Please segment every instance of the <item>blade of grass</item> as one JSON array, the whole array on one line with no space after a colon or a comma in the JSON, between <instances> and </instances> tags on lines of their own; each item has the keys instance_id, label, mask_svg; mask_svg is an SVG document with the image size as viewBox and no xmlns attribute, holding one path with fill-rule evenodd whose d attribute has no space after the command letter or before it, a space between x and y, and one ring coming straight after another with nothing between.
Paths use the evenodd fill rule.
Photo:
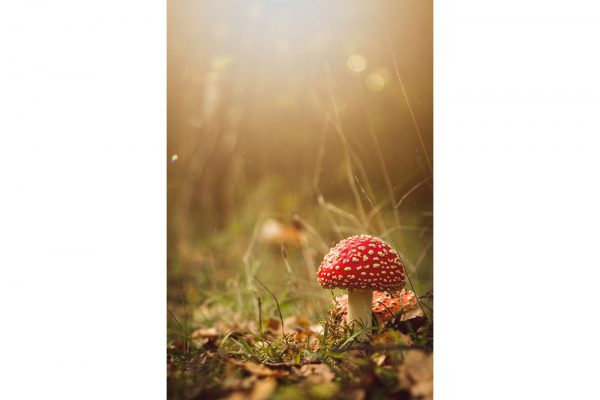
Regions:
<instances>
[{"instance_id":1,"label":"blade of grass","mask_svg":"<svg viewBox=\"0 0 600 400\"><path fill-rule=\"evenodd\" d=\"M421 132L418 125L410 102L407 94L406 89L400 74L399 69L395 55L393 49L390 35L387 38L388 45L390 52L393 61L395 74L397 79L399 83L411 117L414 126L418 137L420 141L421 146L427 161L431 174L433 174L433 169L431 161L428 153L425 146Z\"/></svg>"},{"instance_id":2,"label":"blade of grass","mask_svg":"<svg viewBox=\"0 0 600 400\"><path fill-rule=\"evenodd\" d=\"M396 202L393 188L385 161L377 135L375 131L372 115L370 110L366 102L366 98L367 98L362 89L362 81L359 81L357 76L357 85L359 94L359 98L367 120L368 130L374 144L382 176L383 176L388 194L390 204L395 204ZM393 208L394 221L398 224L400 223L399 218L398 211Z\"/></svg>"},{"instance_id":3,"label":"blade of grass","mask_svg":"<svg viewBox=\"0 0 600 400\"><path fill-rule=\"evenodd\" d=\"M429 176L424 179L415 185L401 197L397 204L394 207L394 209L398 209L405 199L412 193L417 189L428 181L434 177L430 176Z\"/></svg>"},{"instance_id":4,"label":"blade of grass","mask_svg":"<svg viewBox=\"0 0 600 400\"><path fill-rule=\"evenodd\" d=\"M368 327L360 329L358 332L352 334L347 340L343 342L343 344L339 346L339 349L341 349L351 342L359 336L365 333L375 330L380 329L376 326L372 326L374 327Z\"/></svg>"},{"instance_id":5,"label":"blade of grass","mask_svg":"<svg viewBox=\"0 0 600 400\"><path fill-rule=\"evenodd\" d=\"M283 318L282 315L279 302L276 296L255 276L254 275L254 279L272 296L276 304L280 319L281 324L282 336L285 337L284 326Z\"/></svg>"},{"instance_id":6,"label":"blade of grass","mask_svg":"<svg viewBox=\"0 0 600 400\"><path fill-rule=\"evenodd\" d=\"M349 145L345 134L343 128L341 117L339 113L339 108L333 94L333 89L330 66L326 63L326 72L329 96L333 109L333 119L335 131L337 133L341 143L344 156L346 174L348 182L352 192L360 218L362 221L365 228L367 220L366 215L361 198L353 178L354 174L352 166L352 161L350 156Z\"/></svg>"}]
</instances>

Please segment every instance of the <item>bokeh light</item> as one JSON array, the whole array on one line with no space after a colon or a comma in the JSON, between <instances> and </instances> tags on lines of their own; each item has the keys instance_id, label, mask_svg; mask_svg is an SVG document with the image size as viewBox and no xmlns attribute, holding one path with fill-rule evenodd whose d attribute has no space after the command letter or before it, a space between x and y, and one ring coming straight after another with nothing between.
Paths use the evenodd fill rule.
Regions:
<instances>
[{"instance_id":1,"label":"bokeh light","mask_svg":"<svg viewBox=\"0 0 600 400\"><path fill-rule=\"evenodd\" d=\"M383 74L379 71L374 71L367 76L366 81L367 88L372 91L375 92L382 90L386 83L386 80Z\"/></svg>"},{"instance_id":2,"label":"bokeh light","mask_svg":"<svg viewBox=\"0 0 600 400\"><path fill-rule=\"evenodd\" d=\"M356 73L359 73L365 70L367 66L367 61L365 57L363 55L355 53L350 56L347 61L348 68L352 71Z\"/></svg>"}]
</instances>

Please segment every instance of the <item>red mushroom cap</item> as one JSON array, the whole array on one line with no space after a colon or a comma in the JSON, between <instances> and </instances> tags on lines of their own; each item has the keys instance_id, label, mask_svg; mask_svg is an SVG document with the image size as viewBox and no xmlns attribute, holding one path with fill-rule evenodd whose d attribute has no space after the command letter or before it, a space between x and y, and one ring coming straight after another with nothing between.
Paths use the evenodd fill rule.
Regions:
<instances>
[{"instance_id":1,"label":"red mushroom cap","mask_svg":"<svg viewBox=\"0 0 600 400\"><path fill-rule=\"evenodd\" d=\"M373 307L372 305L373 312L378 320L385 322L392 319L401 314L405 314L416 309L418 305L416 296L414 292L403 289L399 292L394 293L386 292L374 292Z\"/></svg>"},{"instance_id":2,"label":"red mushroom cap","mask_svg":"<svg viewBox=\"0 0 600 400\"><path fill-rule=\"evenodd\" d=\"M335 245L325 256L318 270L318 280L322 287L331 288L377 290L391 290L401 288L404 284L404 267L396 251L380 239L367 235L360 235L347 238Z\"/></svg>"}]
</instances>

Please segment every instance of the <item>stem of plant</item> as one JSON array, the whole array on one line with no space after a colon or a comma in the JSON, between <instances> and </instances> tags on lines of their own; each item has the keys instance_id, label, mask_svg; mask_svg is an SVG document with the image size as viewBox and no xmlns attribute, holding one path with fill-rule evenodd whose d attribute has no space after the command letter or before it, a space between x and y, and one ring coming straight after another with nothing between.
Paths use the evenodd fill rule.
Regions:
<instances>
[{"instance_id":1,"label":"stem of plant","mask_svg":"<svg viewBox=\"0 0 600 400\"><path fill-rule=\"evenodd\" d=\"M258 324L259 332L261 337L263 336L262 327L262 308L261 299L258 295L257 297L258 311Z\"/></svg>"}]
</instances>

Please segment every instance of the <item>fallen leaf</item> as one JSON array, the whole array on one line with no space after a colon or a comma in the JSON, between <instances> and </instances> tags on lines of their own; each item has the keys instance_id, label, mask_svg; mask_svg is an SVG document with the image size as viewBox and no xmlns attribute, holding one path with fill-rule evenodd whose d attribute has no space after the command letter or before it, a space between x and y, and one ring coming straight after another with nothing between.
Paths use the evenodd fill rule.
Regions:
<instances>
[{"instance_id":1,"label":"fallen leaf","mask_svg":"<svg viewBox=\"0 0 600 400\"><path fill-rule=\"evenodd\" d=\"M246 400L247 398L246 394L245 393L241 391L237 391L232 393L224 399L227 400Z\"/></svg>"},{"instance_id":2,"label":"fallen leaf","mask_svg":"<svg viewBox=\"0 0 600 400\"><path fill-rule=\"evenodd\" d=\"M375 363L377 366L381 366L385 361L386 357L386 354L374 354L372 357L372 359Z\"/></svg>"},{"instance_id":3,"label":"fallen leaf","mask_svg":"<svg viewBox=\"0 0 600 400\"><path fill-rule=\"evenodd\" d=\"M293 334L292 339L297 342L305 342L308 335L301 331L298 331Z\"/></svg>"},{"instance_id":4,"label":"fallen leaf","mask_svg":"<svg viewBox=\"0 0 600 400\"><path fill-rule=\"evenodd\" d=\"M346 390L342 393L341 393L339 397L345 400L364 400L366 396L366 390L362 388L356 388L352 389Z\"/></svg>"},{"instance_id":5,"label":"fallen leaf","mask_svg":"<svg viewBox=\"0 0 600 400\"><path fill-rule=\"evenodd\" d=\"M410 391L412 396L421 398L425 400L433 400L433 355L415 350L406 351L404 362L399 369L397 375L399 384L399 388Z\"/></svg>"},{"instance_id":6,"label":"fallen leaf","mask_svg":"<svg viewBox=\"0 0 600 400\"><path fill-rule=\"evenodd\" d=\"M335 378L335 374L331 371L330 367L325 364L306 364L301 367L298 372L300 376L305 377L307 381L313 384L328 382L330 382Z\"/></svg>"},{"instance_id":7,"label":"fallen leaf","mask_svg":"<svg viewBox=\"0 0 600 400\"><path fill-rule=\"evenodd\" d=\"M408 346L413 345L413 340L407 335L401 332L391 330L387 330L380 333L373 334L371 340L372 344L402 344Z\"/></svg>"},{"instance_id":8,"label":"fallen leaf","mask_svg":"<svg viewBox=\"0 0 600 400\"><path fill-rule=\"evenodd\" d=\"M412 396L420 398L424 400L433 400L433 381L427 381L425 382L420 382L412 386L410 390Z\"/></svg>"},{"instance_id":9,"label":"fallen leaf","mask_svg":"<svg viewBox=\"0 0 600 400\"><path fill-rule=\"evenodd\" d=\"M302 316L297 316L293 315L284 319L284 331L286 335L295 333L296 332L303 332L307 330L311 322L306 317Z\"/></svg>"},{"instance_id":10,"label":"fallen leaf","mask_svg":"<svg viewBox=\"0 0 600 400\"><path fill-rule=\"evenodd\" d=\"M229 359L228 362L234 365L240 366L250 373L258 377L280 377L287 376L289 373L286 371L278 369L271 369L263 365L259 364L249 361L242 361L231 359Z\"/></svg>"},{"instance_id":11,"label":"fallen leaf","mask_svg":"<svg viewBox=\"0 0 600 400\"><path fill-rule=\"evenodd\" d=\"M324 330L323 326L321 325L311 325L310 327L309 325L308 331L312 334L319 335L323 334Z\"/></svg>"},{"instance_id":12,"label":"fallen leaf","mask_svg":"<svg viewBox=\"0 0 600 400\"><path fill-rule=\"evenodd\" d=\"M279 330L280 326L280 320L272 318L269 318L267 322L267 327L272 330L275 331Z\"/></svg>"},{"instance_id":13,"label":"fallen leaf","mask_svg":"<svg viewBox=\"0 0 600 400\"><path fill-rule=\"evenodd\" d=\"M201 328L197 330L192 333L192 339L207 338L216 337L220 335L215 327L210 327L212 328Z\"/></svg>"},{"instance_id":14,"label":"fallen leaf","mask_svg":"<svg viewBox=\"0 0 600 400\"><path fill-rule=\"evenodd\" d=\"M277 382L275 378L268 378L257 381L250 395L250 400L264 400L268 399L275 390L277 386Z\"/></svg>"},{"instance_id":15,"label":"fallen leaf","mask_svg":"<svg viewBox=\"0 0 600 400\"><path fill-rule=\"evenodd\" d=\"M297 324L305 328L309 327L310 323L310 321L308 317L302 315L297 317Z\"/></svg>"},{"instance_id":16,"label":"fallen leaf","mask_svg":"<svg viewBox=\"0 0 600 400\"><path fill-rule=\"evenodd\" d=\"M423 382L433 380L433 354L427 354L423 352L415 350L411 350L406 353L404 362L407 367L412 378L417 382Z\"/></svg>"}]
</instances>

